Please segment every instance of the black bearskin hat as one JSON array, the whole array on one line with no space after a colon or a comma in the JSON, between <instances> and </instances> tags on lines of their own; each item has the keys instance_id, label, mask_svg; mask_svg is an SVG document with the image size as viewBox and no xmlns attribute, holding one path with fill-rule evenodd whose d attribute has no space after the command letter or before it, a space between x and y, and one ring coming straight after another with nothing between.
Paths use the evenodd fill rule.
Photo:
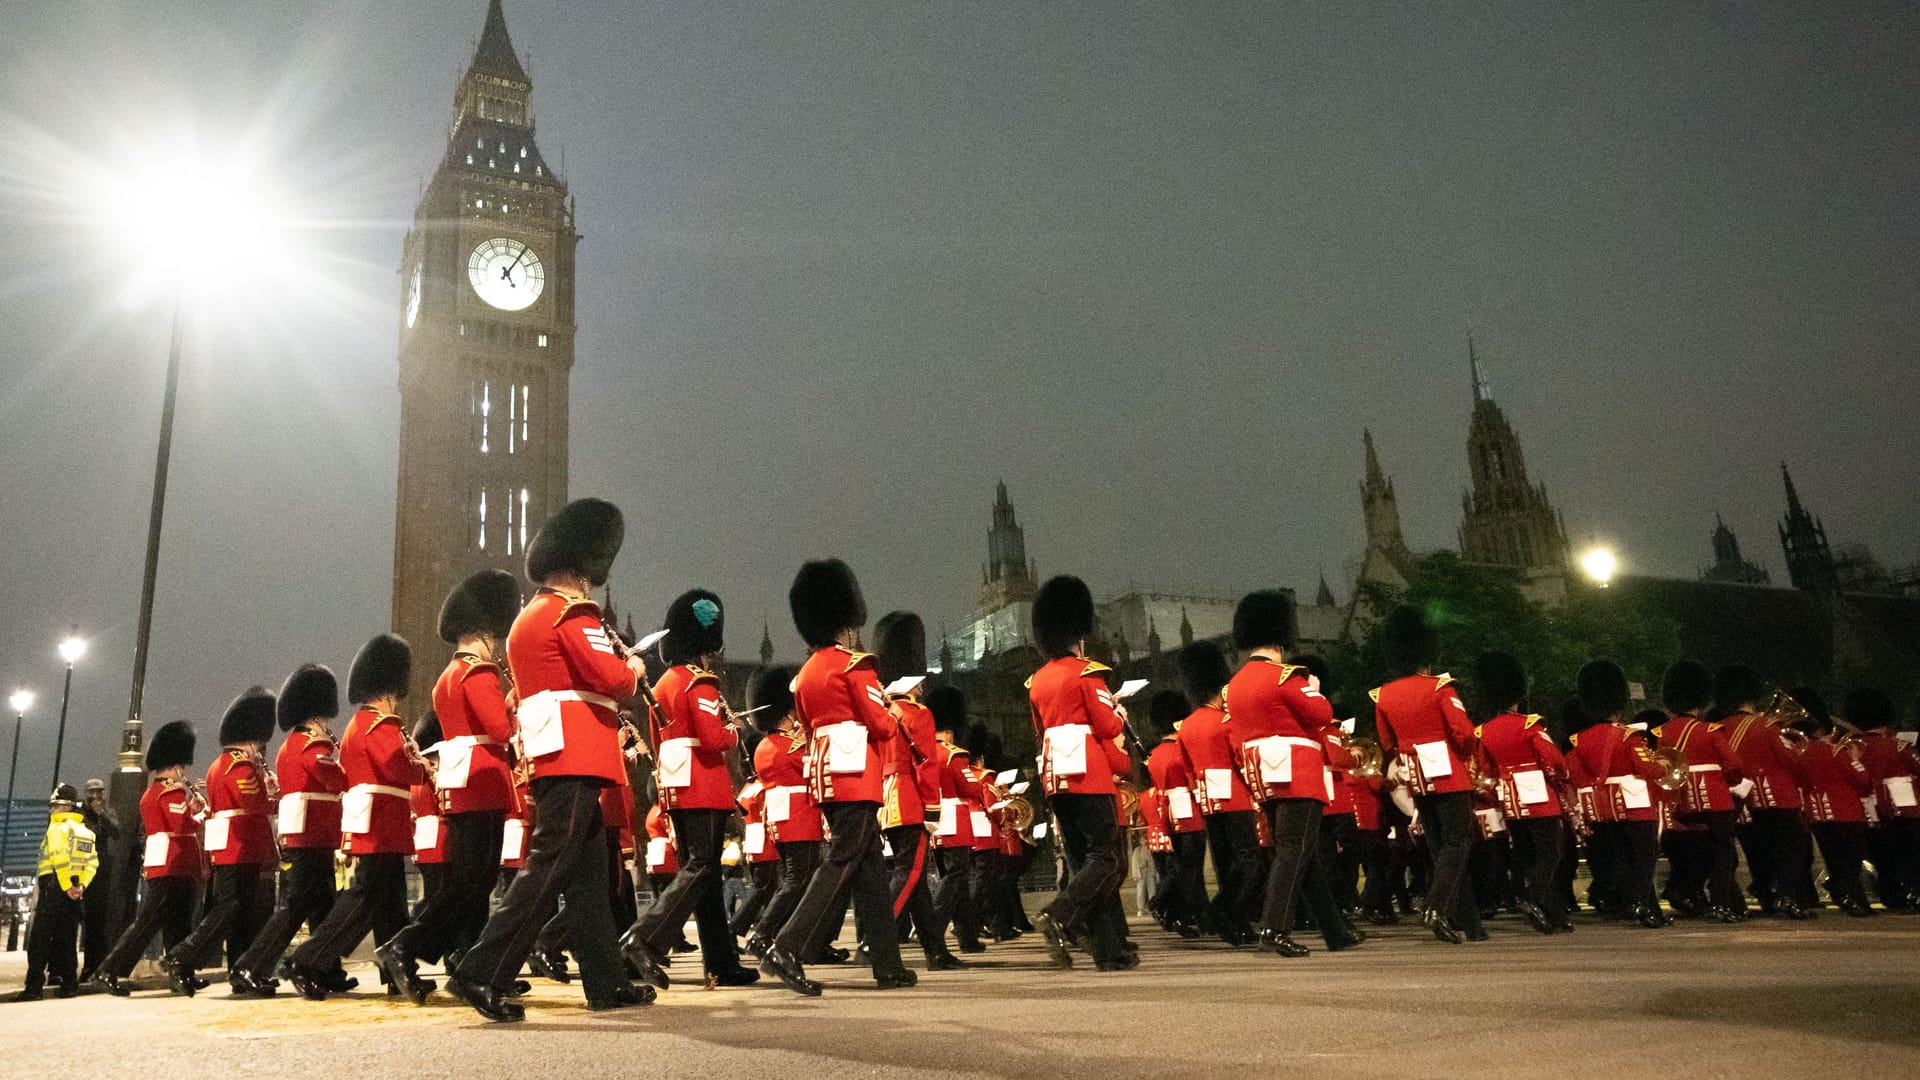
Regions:
<instances>
[{"instance_id":1,"label":"black bearskin hat","mask_svg":"<svg viewBox=\"0 0 1920 1080\"><path fill-rule=\"evenodd\" d=\"M925 627L918 614L905 611L893 611L884 616L875 624L874 649L877 657L879 678L884 686L902 677L921 676L927 673Z\"/></svg>"},{"instance_id":2,"label":"black bearskin hat","mask_svg":"<svg viewBox=\"0 0 1920 1080\"><path fill-rule=\"evenodd\" d=\"M1714 681L1712 673L1701 663L1683 658L1671 665L1664 674L1661 689L1662 702L1666 709L1675 714L1695 713L1708 707L1714 699Z\"/></svg>"},{"instance_id":3,"label":"black bearskin hat","mask_svg":"<svg viewBox=\"0 0 1920 1080\"><path fill-rule=\"evenodd\" d=\"M1219 693L1231 678L1231 673L1225 657L1218 645L1208 641L1197 641L1182 649L1179 655L1179 663L1186 695L1191 705L1197 708Z\"/></svg>"},{"instance_id":4,"label":"black bearskin hat","mask_svg":"<svg viewBox=\"0 0 1920 1080\"><path fill-rule=\"evenodd\" d=\"M1863 730L1895 727L1898 712L1891 698L1885 691L1875 688L1858 688L1847 692L1842 703L1842 715L1852 725Z\"/></svg>"},{"instance_id":5,"label":"black bearskin hat","mask_svg":"<svg viewBox=\"0 0 1920 1080\"><path fill-rule=\"evenodd\" d=\"M795 576L789 591L790 609L799 635L812 649L833 645L841 632L864 625L868 617L857 579L849 566L839 558L805 562Z\"/></svg>"},{"instance_id":6,"label":"black bearskin hat","mask_svg":"<svg viewBox=\"0 0 1920 1080\"><path fill-rule=\"evenodd\" d=\"M933 714L936 730L950 732L958 735L967 730L967 707L964 693L957 687L949 685L935 687L927 693L926 706Z\"/></svg>"},{"instance_id":7,"label":"black bearskin hat","mask_svg":"<svg viewBox=\"0 0 1920 1080\"><path fill-rule=\"evenodd\" d=\"M1759 705L1767 695L1766 683L1756 670L1746 665L1732 664L1721 668L1715 675L1713 681L1713 698L1715 706L1731 711L1747 705Z\"/></svg>"},{"instance_id":8,"label":"black bearskin hat","mask_svg":"<svg viewBox=\"0 0 1920 1080\"><path fill-rule=\"evenodd\" d=\"M416 725L412 734L416 745L423 751L434 746L443 740L442 728L435 712L430 709Z\"/></svg>"},{"instance_id":9,"label":"black bearskin hat","mask_svg":"<svg viewBox=\"0 0 1920 1080\"><path fill-rule=\"evenodd\" d=\"M302 666L289 676L280 690L277 707L278 725L282 731L290 732L309 720L335 718L339 711L337 679L332 671L324 665L310 663Z\"/></svg>"},{"instance_id":10,"label":"black bearskin hat","mask_svg":"<svg viewBox=\"0 0 1920 1080\"><path fill-rule=\"evenodd\" d=\"M363 645L354 659L350 668L348 683L348 702L357 706L383 695L406 696L411 673L411 652L409 644L398 636L390 633L376 636Z\"/></svg>"},{"instance_id":11,"label":"black bearskin hat","mask_svg":"<svg viewBox=\"0 0 1920 1080\"><path fill-rule=\"evenodd\" d=\"M148 746L146 757L146 767L149 772L179 766L190 766L193 762L196 738L193 727L187 721L173 721L162 726L154 734Z\"/></svg>"},{"instance_id":12,"label":"black bearskin hat","mask_svg":"<svg viewBox=\"0 0 1920 1080\"><path fill-rule=\"evenodd\" d=\"M754 674L748 686L747 707L753 711L751 717L754 727L767 735L776 731L795 706L791 686L796 673L794 668L786 666L775 666L762 669Z\"/></svg>"},{"instance_id":13,"label":"black bearskin hat","mask_svg":"<svg viewBox=\"0 0 1920 1080\"><path fill-rule=\"evenodd\" d=\"M595 587L604 586L624 538L624 520L620 510L611 503L595 498L584 498L569 503L542 525L526 550L525 570L529 580L537 584L558 573L577 573Z\"/></svg>"},{"instance_id":14,"label":"black bearskin hat","mask_svg":"<svg viewBox=\"0 0 1920 1080\"><path fill-rule=\"evenodd\" d=\"M1480 654L1476 660L1475 683L1489 709L1498 710L1523 706L1527 696L1527 677L1521 662L1509 652L1492 650Z\"/></svg>"},{"instance_id":15,"label":"black bearskin hat","mask_svg":"<svg viewBox=\"0 0 1920 1080\"><path fill-rule=\"evenodd\" d=\"M1413 675L1431 667L1437 659L1438 647L1437 636L1419 609L1408 605L1402 605L1390 610L1381 626L1382 645L1388 676L1396 679Z\"/></svg>"},{"instance_id":16,"label":"black bearskin hat","mask_svg":"<svg viewBox=\"0 0 1920 1080\"><path fill-rule=\"evenodd\" d=\"M471 575L455 587L445 599L438 618L438 634L443 641L454 645L463 637L486 634L502 640L506 637L521 607L520 583L510 574L500 570L484 570Z\"/></svg>"},{"instance_id":17,"label":"black bearskin hat","mask_svg":"<svg viewBox=\"0 0 1920 1080\"><path fill-rule=\"evenodd\" d=\"M1177 691L1164 690L1155 694L1151 699L1149 716L1151 728L1155 734L1162 736L1174 734L1175 725L1185 719L1189 712L1185 696Z\"/></svg>"},{"instance_id":18,"label":"black bearskin hat","mask_svg":"<svg viewBox=\"0 0 1920 1080\"><path fill-rule=\"evenodd\" d=\"M272 738L276 723L276 699L273 693L256 685L245 691L228 706L219 727L219 737L223 745L233 745L245 743L266 743Z\"/></svg>"},{"instance_id":19,"label":"black bearskin hat","mask_svg":"<svg viewBox=\"0 0 1920 1080\"><path fill-rule=\"evenodd\" d=\"M719 654L723 650L724 614L720 598L709 590L697 588L683 593L672 602L665 616L663 626L669 632L660 642L661 656L669 665L687 663L704 656Z\"/></svg>"},{"instance_id":20,"label":"black bearskin hat","mask_svg":"<svg viewBox=\"0 0 1920 1080\"><path fill-rule=\"evenodd\" d=\"M1235 646L1242 651L1265 647L1292 648L1296 637L1296 614L1293 596L1281 590L1261 590L1247 594L1238 602L1233 616L1232 635Z\"/></svg>"},{"instance_id":21,"label":"black bearskin hat","mask_svg":"<svg viewBox=\"0 0 1920 1080\"><path fill-rule=\"evenodd\" d=\"M1074 645L1088 637L1094 626L1094 607L1090 590L1080 578L1062 575L1051 578L1040 587L1031 604L1031 619L1034 641L1042 655L1051 660L1070 655Z\"/></svg>"},{"instance_id":22,"label":"black bearskin hat","mask_svg":"<svg viewBox=\"0 0 1920 1080\"><path fill-rule=\"evenodd\" d=\"M1619 665L1609 659L1592 660L1581 667L1576 675L1576 689L1581 710L1596 724L1624 713L1630 701L1630 692L1626 677Z\"/></svg>"}]
</instances>

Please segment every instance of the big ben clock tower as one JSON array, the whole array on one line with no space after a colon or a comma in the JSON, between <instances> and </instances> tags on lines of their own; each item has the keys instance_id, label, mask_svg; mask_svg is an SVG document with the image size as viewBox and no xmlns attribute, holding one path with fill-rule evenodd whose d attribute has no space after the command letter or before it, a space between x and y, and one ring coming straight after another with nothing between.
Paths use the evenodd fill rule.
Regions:
<instances>
[{"instance_id":1,"label":"big ben clock tower","mask_svg":"<svg viewBox=\"0 0 1920 1080\"><path fill-rule=\"evenodd\" d=\"M525 545L542 522L567 501L569 372L573 362L575 249L579 239L567 187L540 155L529 106L531 83L509 40L500 0L490 1L478 48L456 91L450 137L404 242L401 264L402 313L398 362L401 403L392 623L414 647L413 709L422 711L450 650L437 639L438 608L452 586L477 569L501 568L520 576Z\"/></svg>"}]
</instances>

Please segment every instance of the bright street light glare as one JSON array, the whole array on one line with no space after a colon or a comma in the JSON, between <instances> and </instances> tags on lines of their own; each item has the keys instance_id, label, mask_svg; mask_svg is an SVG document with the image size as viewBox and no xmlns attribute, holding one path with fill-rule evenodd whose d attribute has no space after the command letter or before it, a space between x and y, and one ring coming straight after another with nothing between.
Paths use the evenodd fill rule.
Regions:
<instances>
[{"instance_id":1,"label":"bright street light glare","mask_svg":"<svg viewBox=\"0 0 1920 1080\"><path fill-rule=\"evenodd\" d=\"M10 695L9 705L12 711L19 715L24 714L33 704L35 696L32 692L24 690L17 690Z\"/></svg>"},{"instance_id":2,"label":"bright street light glare","mask_svg":"<svg viewBox=\"0 0 1920 1080\"><path fill-rule=\"evenodd\" d=\"M63 640L59 646L59 654L68 665L72 665L85 654L88 642L76 636Z\"/></svg>"},{"instance_id":3,"label":"bright street light glare","mask_svg":"<svg viewBox=\"0 0 1920 1080\"><path fill-rule=\"evenodd\" d=\"M1617 558L1613 551L1605 547L1594 547L1582 555L1580 565L1588 577L1601 587L1606 587L1617 570Z\"/></svg>"}]
</instances>

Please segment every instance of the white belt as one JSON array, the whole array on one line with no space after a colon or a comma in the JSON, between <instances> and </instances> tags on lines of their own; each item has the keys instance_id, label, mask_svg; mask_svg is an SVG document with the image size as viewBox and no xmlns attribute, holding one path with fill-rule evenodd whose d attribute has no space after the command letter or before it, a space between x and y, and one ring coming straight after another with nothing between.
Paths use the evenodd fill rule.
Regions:
<instances>
[{"instance_id":1,"label":"white belt","mask_svg":"<svg viewBox=\"0 0 1920 1080\"><path fill-rule=\"evenodd\" d=\"M489 735L478 735L456 736L443 740L450 743L457 742L475 746L488 745L495 745L496 741Z\"/></svg>"},{"instance_id":2,"label":"white belt","mask_svg":"<svg viewBox=\"0 0 1920 1080\"><path fill-rule=\"evenodd\" d=\"M1723 767L1719 764L1710 763L1706 764L1697 764L1689 766L1689 771L1694 772L1721 771Z\"/></svg>"},{"instance_id":3,"label":"white belt","mask_svg":"<svg viewBox=\"0 0 1920 1080\"><path fill-rule=\"evenodd\" d=\"M295 799L307 801L338 802L341 798L340 793L308 792L295 792L283 793L282 800Z\"/></svg>"},{"instance_id":4,"label":"white belt","mask_svg":"<svg viewBox=\"0 0 1920 1080\"><path fill-rule=\"evenodd\" d=\"M1314 740L1300 737L1286 736L1272 736L1284 743L1318 750L1322 749L1322 744Z\"/></svg>"},{"instance_id":5,"label":"white belt","mask_svg":"<svg viewBox=\"0 0 1920 1080\"><path fill-rule=\"evenodd\" d=\"M411 792L407 789L391 786L372 784L358 784L349 789L349 793L356 794L363 793L387 795L402 798L411 798Z\"/></svg>"},{"instance_id":6,"label":"white belt","mask_svg":"<svg viewBox=\"0 0 1920 1080\"><path fill-rule=\"evenodd\" d=\"M703 748L703 742L698 738L690 737L663 740L663 746L667 743L681 743L693 749Z\"/></svg>"},{"instance_id":7,"label":"white belt","mask_svg":"<svg viewBox=\"0 0 1920 1080\"><path fill-rule=\"evenodd\" d=\"M1605 783L1617 786L1639 778L1631 774L1621 774L1614 776L1610 776L1605 779Z\"/></svg>"},{"instance_id":8,"label":"white belt","mask_svg":"<svg viewBox=\"0 0 1920 1080\"><path fill-rule=\"evenodd\" d=\"M599 706L617 712L619 703L607 696L585 691L565 690L563 691L542 691L529 698L545 698L557 701L575 701Z\"/></svg>"},{"instance_id":9,"label":"white belt","mask_svg":"<svg viewBox=\"0 0 1920 1080\"><path fill-rule=\"evenodd\" d=\"M242 809L229 809L214 812L211 817L220 818L231 818L250 815L255 812Z\"/></svg>"}]
</instances>

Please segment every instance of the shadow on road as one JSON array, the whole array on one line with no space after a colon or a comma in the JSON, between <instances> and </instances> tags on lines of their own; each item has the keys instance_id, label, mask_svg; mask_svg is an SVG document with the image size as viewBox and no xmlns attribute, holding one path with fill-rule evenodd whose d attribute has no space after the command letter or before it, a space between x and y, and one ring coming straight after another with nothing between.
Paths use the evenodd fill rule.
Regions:
<instances>
[{"instance_id":1,"label":"shadow on road","mask_svg":"<svg viewBox=\"0 0 1920 1080\"><path fill-rule=\"evenodd\" d=\"M1643 1012L1658 1018L1700 1020L1764 1028L1775 1031L1799 1031L1834 1038L1920 1047L1920 1028L1913 1019L1920 1014L1920 988L1896 983L1858 983L1796 987L1732 988L1721 986L1694 986L1663 991L1649 1001Z\"/></svg>"}]
</instances>

